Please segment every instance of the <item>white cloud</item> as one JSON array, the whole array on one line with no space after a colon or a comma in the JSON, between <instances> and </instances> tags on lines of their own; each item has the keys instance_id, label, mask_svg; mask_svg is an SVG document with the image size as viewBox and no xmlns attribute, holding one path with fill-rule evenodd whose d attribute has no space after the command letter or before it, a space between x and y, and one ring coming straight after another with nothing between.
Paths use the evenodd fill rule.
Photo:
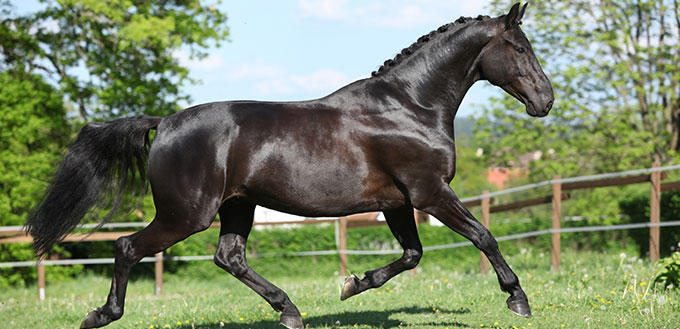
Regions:
<instances>
[{"instance_id":1,"label":"white cloud","mask_svg":"<svg viewBox=\"0 0 680 329\"><path fill-rule=\"evenodd\" d=\"M282 95L301 92L322 93L329 93L351 82L351 79L343 73L337 71L326 69L321 69L306 75L296 75L286 76L282 75L277 78L263 80L255 85L256 91L265 95Z\"/></svg>"},{"instance_id":2,"label":"white cloud","mask_svg":"<svg viewBox=\"0 0 680 329\"><path fill-rule=\"evenodd\" d=\"M186 50L180 49L173 52L173 57L177 59L181 65L187 68L191 71L200 70L218 70L224 68L225 64L225 60L221 54L217 52L212 52L206 57L201 59L191 58L189 54Z\"/></svg>"},{"instance_id":3,"label":"white cloud","mask_svg":"<svg viewBox=\"0 0 680 329\"><path fill-rule=\"evenodd\" d=\"M304 17L309 17L319 19L323 19L336 20L345 19L347 13L344 7L348 1L345 0L299 0L299 6L302 11Z\"/></svg>"},{"instance_id":4,"label":"white cloud","mask_svg":"<svg viewBox=\"0 0 680 329\"><path fill-rule=\"evenodd\" d=\"M276 66L260 61L256 61L254 62L245 64L230 72L227 76L232 80L254 80L261 79L276 78L282 75L282 70Z\"/></svg>"},{"instance_id":5,"label":"white cloud","mask_svg":"<svg viewBox=\"0 0 680 329\"><path fill-rule=\"evenodd\" d=\"M452 21L461 16L476 16L482 14L490 14L486 8L491 0L465 1L435 0L391 0L373 1L323 0L319 1L307 0L299 0L298 4L301 11L302 17L321 20L338 20L353 24L391 28L401 28L425 25L430 26Z\"/></svg>"}]
</instances>

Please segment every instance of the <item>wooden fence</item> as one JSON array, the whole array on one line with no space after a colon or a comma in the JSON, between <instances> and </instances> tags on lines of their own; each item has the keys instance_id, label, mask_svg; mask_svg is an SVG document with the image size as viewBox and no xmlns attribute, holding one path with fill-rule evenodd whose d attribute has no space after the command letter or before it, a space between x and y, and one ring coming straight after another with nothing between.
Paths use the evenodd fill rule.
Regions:
<instances>
[{"instance_id":1,"label":"wooden fence","mask_svg":"<svg viewBox=\"0 0 680 329\"><path fill-rule=\"evenodd\" d=\"M656 262L659 257L659 240L660 196L661 192L680 189L680 181L665 183L661 183L666 177L665 172L655 171L650 173L620 177L606 178L584 181L567 182L563 183L559 175L553 177L552 184L552 194L547 196L498 205L494 205L496 201L486 190L480 197L463 203L468 207L481 207L481 223L488 228L490 224L491 214L501 212L520 209L542 204L552 203L551 254L551 270L558 270L560 265L561 228L561 202L570 199L570 194L565 191L643 183L650 183L650 262ZM330 254L338 253L341 275L347 276L347 228L380 225L385 225L385 221L376 221L377 213L368 213L349 216L336 219L314 219L298 221L276 222L257 222L253 225L269 225L335 223L337 228L336 241L338 251ZM115 232L75 233L67 235L64 241L112 241L124 236L134 233L134 231L121 231ZM24 243L32 241L31 237L26 235L23 230L18 229L14 231L4 231L0 233L0 243ZM144 261L155 261L156 294L161 294L163 277L163 254L158 252L153 259L144 259ZM45 298L45 278L44 261L37 265L39 295L41 300ZM484 274L488 273L488 261L482 253L480 261L480 272ZM415 214L416 223L421 223L428 220L428 215L417 210ZM220 223L215 221L210 228L220 227ZM652 168L659 168L656 162Z\"/></svg>"}]
</instances>

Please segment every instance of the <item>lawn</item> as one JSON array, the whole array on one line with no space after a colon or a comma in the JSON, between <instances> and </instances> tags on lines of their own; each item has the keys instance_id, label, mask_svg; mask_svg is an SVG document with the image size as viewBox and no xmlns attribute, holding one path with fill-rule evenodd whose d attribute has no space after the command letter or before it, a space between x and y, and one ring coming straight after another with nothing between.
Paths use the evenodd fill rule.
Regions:
<instances>
[{"instance_id":1,"label":"lawn","mask_svg":"<svg viewBox=\"0 0 680 329\"><path fill-rule=\"evenodd\" d=\"M404 273L378 289L368 291L343 302L339 300L341 277L317 277L312 267L308 276L288 277L270 273L262 273L285 290L297 305L308 328L393 328L397 327L422 328L680 328L680 294L677 289L667 290L652 284L655 269L645 261L621 254L611 255L580 252L564 252L560 272L550 272L545 266L549 261L538 251L523 249L521 253L508 257L508 261L516 270L529 297L534 316L528 320L511 314L505 305L506 294L500 292L495 275L479 275L471 265L457 271L431 260L421 266L417 274ZM153 281L136 279L129 285L125 316L106 328L283 328L278 323L278 315L256 294L227 274L216 271L213 278L208 279L185 275L167 275L164 284L164 294L160 297L153 295ZM8 289L0 297L0 328L77 328L82 318L90 308L101 305L105 300L110 282L108 277L89 275L77 279L48 285L46 301L38 301L35 287Z\"/></svg>"}]
</instances>

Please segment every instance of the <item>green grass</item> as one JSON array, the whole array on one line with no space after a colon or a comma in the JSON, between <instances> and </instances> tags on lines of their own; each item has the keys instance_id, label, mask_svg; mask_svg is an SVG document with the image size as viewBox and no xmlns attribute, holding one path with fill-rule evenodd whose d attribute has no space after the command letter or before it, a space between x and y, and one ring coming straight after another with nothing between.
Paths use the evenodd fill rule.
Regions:
<instances>
[{"instance_id":1,"label":"green grass","mask_svg":"<svg viewBox=\"0 0 680 329\"><path fill-rule=\"evenodd\" d=\"M614 255L568 252L564 253L560 272L550 272L546 267L550 260L536 251L526 250L507 259L515 269L529 297L534 316L528 320L511 314L505 305L506 294L500 292L495 275L481 276L468 265L466 271L452 270L429 259L416 276L407 272L395 278L379 289L371 290L343 302L339 300L341 277L317 277L311 267L309 276L289 277L272 272L263 274L285 290L303 314L303 320L308 328L514 328L678 328L680 321L680 292L651 285L654 269L646 261ZM278 323L278 315L260 297L226 273L216 272L213 278L207 279L174 275L166 275L163 297L153 296L153 282L148 280L133 280L129 285L125 316L106 328L228 328L282 328ZM105 301L110 282L109 278L91 275L72 280L48 284L46 301L37 301L36 287L7 289L0 296L0 328L77 328L82 318L90 308L101 305Z\"/></svg>"}]
</instances>

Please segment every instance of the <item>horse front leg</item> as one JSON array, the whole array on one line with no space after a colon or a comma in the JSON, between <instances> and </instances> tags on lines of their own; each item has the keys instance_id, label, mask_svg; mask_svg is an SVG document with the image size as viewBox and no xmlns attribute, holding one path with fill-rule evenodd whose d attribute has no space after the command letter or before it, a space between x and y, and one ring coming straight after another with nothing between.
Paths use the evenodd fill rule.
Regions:
<instances>
[{"instance_id":1,"label":"horse front leg","mask_svg":"<svg viewBox=\"0 0 680 329\"><path fill-rule=\"evenodd\" d=\"M351 275L344 280L341 296L341 301L369 289L379 287L398 274L406 270L415 268L419 262L423 252L421 243L418 236L413 209L410 205L408 205L397 209L385 211L384 212L388 226L404 250L402 257L395 261L381 268L365 272L365 277L361 280L355 275Z\"/></svg>"},{"instance_id":2,"label":"horse front leg","mask_svg":"<svg viewBox=\"0 0 680 329\"><path fill-rule=\"evenodd\" d=\"M492 235L469 211L463 204L448 184L443 181L433 195L432 189L422 189L431 193L413 193L413 202L416 207L432 215L454 231L462 235L473 243L473 245L483 252L489 260L497 275L501 290L510 294L506 304L512 312L523 317L531 317L530 307L525 293L521 287L517 276L506 262L499 249L497 241Z\"/></svg>"}]
</instances>

